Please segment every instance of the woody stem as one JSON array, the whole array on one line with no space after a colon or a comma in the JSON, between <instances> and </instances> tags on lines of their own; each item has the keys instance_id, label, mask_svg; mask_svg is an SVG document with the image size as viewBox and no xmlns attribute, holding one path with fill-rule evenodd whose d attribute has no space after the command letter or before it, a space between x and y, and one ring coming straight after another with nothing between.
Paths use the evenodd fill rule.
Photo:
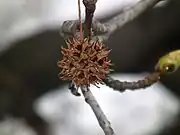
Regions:
<instances>
[{"instance_id":1,"label":"woody stem","mask_svg":"<svg viewBox=\"0 0 180 135\"><path fill-rule=\"evenodd\" d=\"M84 25L85 23L84 28L84 36L87 37L91 38L92 34L92 22L94 14L96 7L97 0L83 0L83 3L85 7L85 20Z\"/></svg>"}]
</instances>

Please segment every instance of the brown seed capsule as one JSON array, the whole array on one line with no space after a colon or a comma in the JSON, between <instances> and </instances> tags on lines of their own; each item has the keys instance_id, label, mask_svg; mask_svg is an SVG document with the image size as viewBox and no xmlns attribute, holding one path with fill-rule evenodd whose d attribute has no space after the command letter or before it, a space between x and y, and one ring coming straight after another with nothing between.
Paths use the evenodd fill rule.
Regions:
<instances>
[{"instance_id":1,"label":"brown seed capsule","mask_svg":"<svg viewBox=\"0 0 180 135\"><path fill-rule=\"evenodd\" d=\"M58 67L62 68L62 70L59 74L61 79L66 80L74 81L78 87L81 85L87 85L89 86L91 84L95 85L103 82L107 75L111 70L111 68L110 70L111 62L108 58L108 56L110 51L105 45L98 41L97 41L93 43L89 43L87 38L82 41L74 38L71 40L67 40L66 43L68 48L67 49L63 48L62 49L61 53L63 54L63 59L57 63Z\"/></svg>"}]
</instances>

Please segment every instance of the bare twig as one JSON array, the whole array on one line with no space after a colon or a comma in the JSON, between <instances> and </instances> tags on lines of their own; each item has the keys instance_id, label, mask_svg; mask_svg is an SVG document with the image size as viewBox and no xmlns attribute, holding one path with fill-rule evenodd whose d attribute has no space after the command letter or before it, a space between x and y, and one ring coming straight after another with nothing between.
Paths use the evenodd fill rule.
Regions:
<instances>
[{"instance_id":1,"label":"bare twig","mask_svg":"<svg viewBox=\"0 0 180 135\"><path fill-rule=\"evenodd\" d=\"M105 115L102 110L95 98L88 87L86 86L81 86L81 90L85 98L86 103L89 104L95 115L98 121L100 126L103 130L105 134L106 135L115 135L115 134L112 128L110 123Z\"/></svg>"},{"instance_id":2,"label":"bare twig","mask_svg":"<svg viewBox=\"0 0 180 135\"><path fill-rule=\"evenodd\" d=\"M83 32L82 28L83 29L81 24L82 24L81 20L82 22L81 17L81 13L80 0L78 0L78 13L79 17L80 31L80 39L82 42L83 38L83 33L82 30Z\"/></svg>"},{"instance_id":3,"label":"bare twig","mask_svg":"<svg viewBox=\"0 0 180 135\"><path fill-rule=\"evenodd\" d=\"M127 89L132 90L137 90L141 88L146 88L157 82L160 78L160 74L159 73L155 73L141 80L134 82L125 82L127 81L123 82L118 80L115 80L109 76L104 80L104 83L108 86L112 88L117 91L122 92L123 92Z\"/></svg>"},{"instance_id":4,"label":"bare twig","mask_svg":"<svg viewBox=\"0 0 180 135\"><path fill-rule=\"evenodd\" d=\"M85 25L85 30L87 31L87 35L90 39L91 38L92 30L92 22L94 14L96 7L97 0L83 0L83 3L85 7L85 23L84 21Z\"/></svg>"}]
</instances>

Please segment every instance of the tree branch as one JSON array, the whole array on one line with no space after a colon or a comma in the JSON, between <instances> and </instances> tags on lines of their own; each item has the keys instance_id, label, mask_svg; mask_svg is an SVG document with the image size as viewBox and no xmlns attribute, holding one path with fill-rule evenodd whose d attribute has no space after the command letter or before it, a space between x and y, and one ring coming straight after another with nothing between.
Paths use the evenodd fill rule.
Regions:
<instances>
[{"instance_id":1,"label":"tree branch","mask_svg":"<svg viewBox=\"0 0 180 135\"><path fill-rule=\"evenodd\" d=\"M96 36L102 41L107 40L115 30L119 29L125 25L127 23L131 21L135 18L137 17L144 12L155 6L160 0L141 0L136 4L129 8L124 10L121 10L120 14L111 19L103 24L104 23L101 23L97 20L92 20L92 29ZM78 23L77 20L70 20L64 22L61 31L61 35L64 36L69 36L70 34L75 35L77 34L77 27ZM97 2L97 0L83 0L89 2ZM92 6L91 9L96 8ZM88 20L87 18L86 20ZM90 23L89 25L91 25Z\"/></svg>"},{"instance_id":2,"label":"tree branch","mask_svg":"<svg viewBox=\"0 0 180 135\"><path fill-rule=\"evenodd\" d=\"M155 73L141 80L134 82L128 82L124 81L124 82L117 80L115 80L109 76L104 80L104 83L108 86L112 88L117 91L122 92L123 92L128 89L131 90L139 90L141 88L146 88L157 82L160 78L160 74L159 73Z\"/></svg>"},{"instance_id":3,"label":"tree branch","mask_svg":"<svg viewBox=\"0 0 180 135\"><path fill-rule=\"evenodd\" d=\"M80 31L80 39L82 42L84 37L83 32L82 24L81 20L82 22L81 17L81 13L80 0L78 0L78 13L79 17Z\"/></svg>"},{"instance_id":4,"label":"tree branch","mask_svg":"<svg viewBox=\"0 0 180 135\"><path fill-rule=\"evenodd\" d=\"M85 31L88 31L85 33L85 37L87 37L91 38L92 32L92 22L94 14L96 7L97 0L83 0L83 3L85 7L85 22L84 20L85 27ZM87 32L87 36L86 34Z\"/></svg>"},{"instance_id":5,"label":"tree branch","mask_svg":"<svg viewBox=\"0 0 180 135\"><path fill-rule=\"evenodd\" d=\"M89 105L93 111L98 121L100 126L103 130L105 134L106 135L115 135L115 134L111 126L111 123L110 123L105 115L102 110L95 98L88 87L86 86L81 86L81 90L84 96L86 103L89 104Z\"/></svg>"}]
</instances>

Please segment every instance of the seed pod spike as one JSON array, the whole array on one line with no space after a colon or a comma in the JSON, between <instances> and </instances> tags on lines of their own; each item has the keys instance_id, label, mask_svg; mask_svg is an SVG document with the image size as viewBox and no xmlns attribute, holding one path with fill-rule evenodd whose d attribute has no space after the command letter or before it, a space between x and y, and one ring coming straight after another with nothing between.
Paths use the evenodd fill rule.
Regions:
<instances>
[{"instance_id":1,"label":"seed pod spike","mask_svg":"<svg viewBox=\"0 0 180 135\"><path fill-rule=\"evenodd\" d=\"M108 58L109 52L110 52L108 48L103 44L101 42L97 42L93 43L93 45L88 42L88 38L84 39L81 41L78 39L73 38L71 47L66 49L66 53L61 53L63 54L63 58L58 64L59 67L68 70L63 70L63 72L61 72L61 77L62 75L63 80L68 80L72 81L72 79L77 86L85 85L89 86L91 84L95 84L102 83L102 82L110 71L111 70L110 67L111 64L106 64L108 63L110 63L110 60ZM98 60L98 57L103 58L100 63ZM67 56L71 56L72 57L67 57ZM70 66L70 65L74 65L75 66ZM93 59L92 57L93 54ZM107 63L105 64L102 63ZM72 69L73 67L73 71Z\"/></svg>"}]
</instances>

